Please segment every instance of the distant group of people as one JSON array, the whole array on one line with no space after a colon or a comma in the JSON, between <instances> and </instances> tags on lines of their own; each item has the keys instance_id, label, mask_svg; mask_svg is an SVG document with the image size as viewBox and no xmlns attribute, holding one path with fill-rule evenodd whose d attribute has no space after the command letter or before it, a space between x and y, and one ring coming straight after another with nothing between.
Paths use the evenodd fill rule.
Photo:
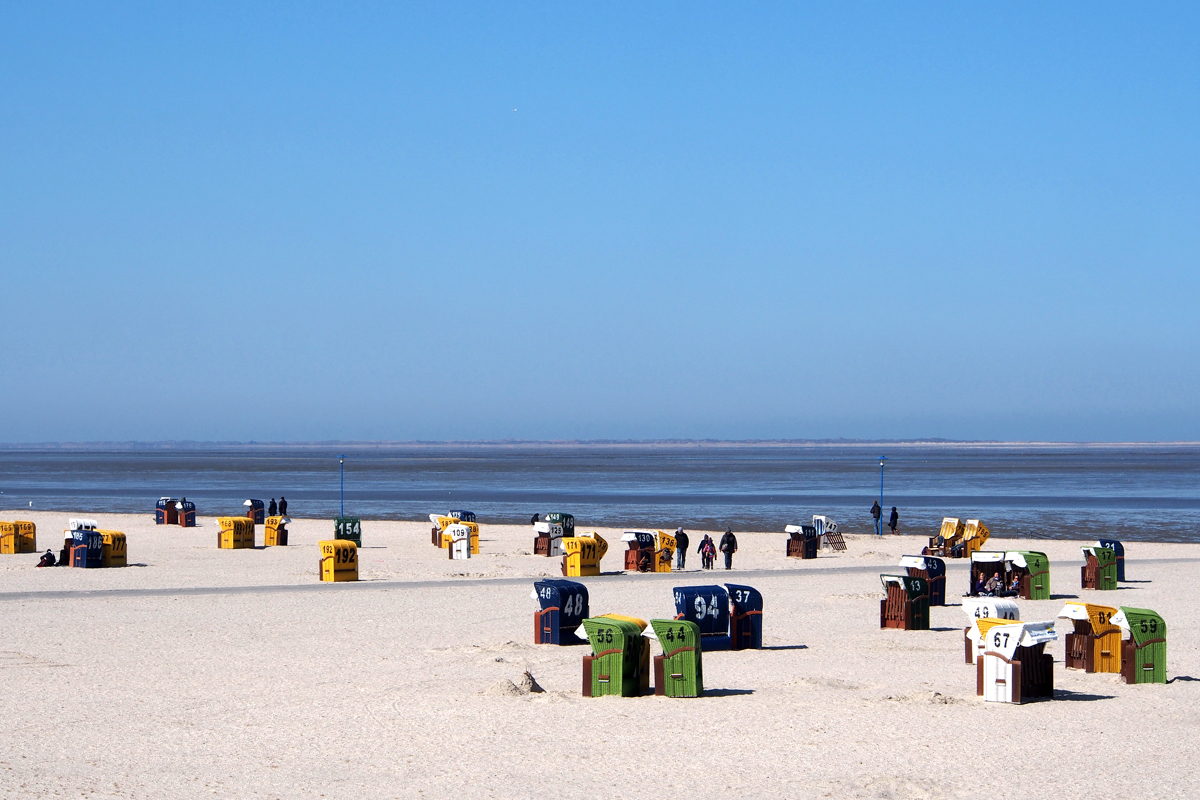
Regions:
<instances>
[{"instance_id":1,"label":"distant group of people","mask_svg":"<svg viewBox=\"0 0 1200 800\"><path fill-rule=\"evenodd\" d=\"M725 569L732 569L732 558L737 549L737 540L731 529L727 529L719 544L715 543L709 534L705 534L698 546L697 551L701 558L702 569L709 570L714 568L715 557L718 551L725 553ZM687 554L690 544L690 539L681 526L674 534L677 545L677 554L676 569L681 570L685 568Z\"/></svg>"},{"instance_id":2,"label":"distant group of people","mask_svg":"<svg viewBox=\"0 0 1200 800\"><path fill-rule=\"evenodd\" d=\"M267 516L286 516L288 504L286 498L282 496L281 496L277 504L275 497L270 500L267 511Z\"/></svg>"},{"instance_id":3,"label":"distant group of people","mask_svg":"<svg viewBox=\"0 0 1200 800\"><path fill-rule=\"evenodd\" d=\"M976 594L982 596L1009 596L1019 594L1021 587L1021 574L1015 571L1007 584L999 571L995 571L990 577L981 571L974 589Z\"/></svg>"},{"instance_id":4,"label":"distant group of people","mask_svg":"<svg viewBox=\"0 0 1200 800\"><path fill-rule=\"evenodd\" d=\"M882 515L883 510L879 502L875 501L871 509L871 514L873 518L876 535L882 535L883 531ZM898 526L899 517L897 507L892 506L890 516L887 524L892 534L896 534Z\"/></svg>"}]
</instances>

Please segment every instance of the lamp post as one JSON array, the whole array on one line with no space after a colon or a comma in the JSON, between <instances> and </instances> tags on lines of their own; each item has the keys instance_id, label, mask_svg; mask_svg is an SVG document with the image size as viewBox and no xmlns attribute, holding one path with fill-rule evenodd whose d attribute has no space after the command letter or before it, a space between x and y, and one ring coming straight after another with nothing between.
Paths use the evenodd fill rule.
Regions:
<instances>
[{"instance_id":1,"label":"lamp post","mask_svg":"<svg viewBox=\"0 0 1200 800\"><path fill-rule=\"evenodd\" d=\"M880 498L879 502L880 510L880 515L876 523L878 535L882 535L882 527L883 529L882 517L884 509L883 494L883 484L884 468L887 457L883 455L879 456L880 476Z\"/></svg>"},{"instance_id":2,"label":"lamp post","mask_svg":"<svg viewBox=\"0 0 1200 800\"><path fill-rule=\"evenodd\" d=\"M344 460L345 456L342 453L339 457L340 473L340 517L344 517ZM881 487L882 485L882 477L881 479Z\"/></svg>"}]
</instances>

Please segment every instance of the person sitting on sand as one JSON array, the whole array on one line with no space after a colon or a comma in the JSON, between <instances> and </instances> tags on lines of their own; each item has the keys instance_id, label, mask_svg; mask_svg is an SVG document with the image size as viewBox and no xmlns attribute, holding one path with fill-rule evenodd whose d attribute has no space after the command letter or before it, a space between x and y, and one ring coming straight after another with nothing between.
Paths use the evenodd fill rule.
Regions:
<instances>
[{"instance_id":1,"label":"person sitting on sand","mask_svg":"<svg viewBox=\"0 0 1200 800\"><path fill-rule=\"evenodd\" d=\"M51 549L47 549L37 565L37 567L52 567L56 565L56 558Z\"/></svg>"}]
</instances>

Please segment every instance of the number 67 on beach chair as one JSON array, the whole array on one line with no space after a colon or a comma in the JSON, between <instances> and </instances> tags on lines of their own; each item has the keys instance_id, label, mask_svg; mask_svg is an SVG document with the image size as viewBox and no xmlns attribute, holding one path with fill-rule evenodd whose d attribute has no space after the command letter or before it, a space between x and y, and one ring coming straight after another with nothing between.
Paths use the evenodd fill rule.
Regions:
<instances>
[{"instance_id":1,"label":"number 67 on beach chair","mask_svg":"<svg viewBox=\"0 0 1200 800\"><path fill-rule=\"evenodd\" d=\"M985 634L986 647L977 663L977 694L986 701L1020 704L1032 699L1053 697L1053 656L1044 652L1045 644L1058 638L1052 622L1016 622L989 627Z\"/></svg>"}]
</instances>

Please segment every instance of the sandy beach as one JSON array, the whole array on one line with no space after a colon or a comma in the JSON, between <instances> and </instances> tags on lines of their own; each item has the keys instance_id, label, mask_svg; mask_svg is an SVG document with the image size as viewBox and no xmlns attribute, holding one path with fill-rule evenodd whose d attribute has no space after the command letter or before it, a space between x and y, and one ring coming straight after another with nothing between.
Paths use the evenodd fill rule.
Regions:
<instances>
[{"instance_id":1,"label":"sandy beach","mask_svg":"<svg viewBox=\"0 0 1200 800\"><path fill-rule=\"evenodd\" d=\"M1022 620L1054 620L1066 599L1154 608L1169 624L1167 685L1126 686L1117 677L1064 670L1062 639L1046 648L1055 658L1056 700L1020 706L985 704L975 696L975 670L963 663L961 594L967 589L967 563L949 560L948 606L932 608L932 631L879 630L880 572L896 572L900 554L920 552L924 536L847 536L849 551L805 562L784 558L784 533L740 533L734 571L701 572L694 551L683 574L620 574L619 531L598 529L611 543L600 577L588 578L592 614L615 612L649 619L673 616L672 585L736 582L752 585L764 594L764 650L705 654L705 698L582 698L580 660L588 648L532 645L532 580L559 574L559 560L533 556L530 527L481 525L481 554L455 562L429 543L429 523L364 521L360 583L331 585L317 582L317 540L332 537L330 520L294 520L289 548L218 551L214 518L202 516L196 529L156 526L148 515L89 515L128 536L130 567L104 570L33 569L37 555L0 555L0 722L6 745L0 755L0 793L3 797L510 798L631 798L671 792L706 798L751 796L929 798L1032 793L1073 796L1103 785L1114 797L1147 797L1146 775L1155 775L1154 797L1196 796L1200 783L1189 767L1198 751L1197 631L1188 622L1196 602L1200 545L1129 544L1126 563L1129 580L1116 593L1079 590L1080 541L991 539L987 549L1041 549L1052 559L1052 601L1019 601ZM0 511L0 519L33 519L40 549L59 548L68 514ZM529 670L544 693L514 694L506 688Z\"/></svg>"}]
</instances>

